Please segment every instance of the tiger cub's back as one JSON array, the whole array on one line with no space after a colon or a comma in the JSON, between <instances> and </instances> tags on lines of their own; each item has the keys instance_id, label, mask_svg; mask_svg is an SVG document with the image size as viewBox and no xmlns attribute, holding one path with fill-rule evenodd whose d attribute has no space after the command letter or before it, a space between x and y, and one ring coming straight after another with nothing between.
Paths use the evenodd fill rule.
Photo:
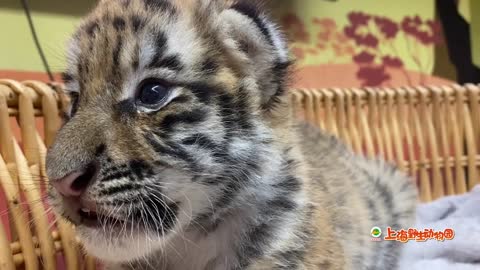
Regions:
<instances>
[{"instance_id":1,"label":"tiger cub's back","mask_svg":"<svg viewBox=\"0 0 480 270\"><path fill-rule=\"evenodd\" d=\"M368 160L361 156L354 154L336 139L319 131L313 127L303 124L299 128L303 139L301 144L308 164L311 178L311 196L318 207L327 211L330 215L334 238L339 240L345 255L347 269L395 269L401 250L401 243L390 241L374 241L371 233L372 227L378 227L385 231L388 226L397 229L407 229L413 225L416 201L416 188L413 181L393 166L379 160Z\"/></svg>"}]
</instances>

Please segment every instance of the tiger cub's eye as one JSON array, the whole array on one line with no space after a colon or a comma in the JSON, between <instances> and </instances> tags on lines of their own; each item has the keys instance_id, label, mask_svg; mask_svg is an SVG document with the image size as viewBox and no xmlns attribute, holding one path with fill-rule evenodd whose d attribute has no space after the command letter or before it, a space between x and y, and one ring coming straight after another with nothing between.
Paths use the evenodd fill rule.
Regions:
<instances>
[{"instance_id":1,"label":"tiger cub's eye","mask_svg":"<svg viewBox=\"0 0 480 270\"><path fill-rule=\"evenodd\" d=\"M142 87L138 96L138 101L145 105L155 105L162 102L167 96L168 92L168 88L158 83L147 83L142 86Z\"/></svg>"},{"instance_id":2,"label":"tiger cub's eye","mask_svg":"<svg viewBox=\"0 0 480 270\"><path fill-rule=\"evenodd\" d=\"M169 93L169 88L161 83L157 82L147 82L142 85L139 90L140 90L137 97L137 102L145 106L149 107L161 105L166 99Z\"/></svg>"}]
</instances>

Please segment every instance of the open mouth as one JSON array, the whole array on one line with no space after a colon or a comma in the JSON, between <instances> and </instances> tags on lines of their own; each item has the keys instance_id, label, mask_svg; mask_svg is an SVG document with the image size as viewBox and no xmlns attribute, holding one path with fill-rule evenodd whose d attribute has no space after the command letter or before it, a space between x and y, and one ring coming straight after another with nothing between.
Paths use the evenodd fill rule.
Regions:
<instances>
[{"instance_id":1,"label":"open mouth","mask_svg":"<svg viewBox=\"0 0 480 270\"><path fill-rule=\"evenodd\" d=\"M80 223L85 226L88 227L92 228L96 228L108 225L109 226L119 226L125 223L122 220L105 215L103 215L97 212L84 207L85 208L80 208L78 211L78 215L79 215L81 219Z\"/></svg>"}]
</instances>

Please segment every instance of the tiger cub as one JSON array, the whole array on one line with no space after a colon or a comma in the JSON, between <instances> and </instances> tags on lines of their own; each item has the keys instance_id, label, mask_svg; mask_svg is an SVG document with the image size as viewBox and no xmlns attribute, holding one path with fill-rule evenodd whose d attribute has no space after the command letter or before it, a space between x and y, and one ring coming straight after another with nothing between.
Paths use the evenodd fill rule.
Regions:
<instances>
[{"instance_id":1,"label":"tiger cub","mask_svg":"<svg viewBox=\"0 0 480 270\"><path fill-rule=\"evenodd\" d=\"M335 139L294 118L287 93L291 62L285 40L278 28L258 6L244 1L103 0L85 19L72 38L68 50L68 67L63 77L71 103L64 123L47 155L47 171L50 179L49 200L54 209L73 224L86 251L112 269L201 270L276 269L395 269L401 248L394 242L372 242L370 232L372 226L406 228L413 222L416 194L414 184L395 168L380 161L371 161L353 154Z\"/></svg>"}]
</instances>

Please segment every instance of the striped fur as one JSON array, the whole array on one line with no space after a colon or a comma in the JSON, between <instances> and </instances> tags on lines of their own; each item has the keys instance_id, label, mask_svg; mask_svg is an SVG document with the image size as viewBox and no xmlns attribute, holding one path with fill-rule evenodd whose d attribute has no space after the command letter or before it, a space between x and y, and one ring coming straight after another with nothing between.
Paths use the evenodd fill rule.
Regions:
<instances>
[{"instance_id":1,"label":"striped fur","mask_svg":"<svg viewBox=\"0 0 480 270\"><path fill-rule=\"evenodd\" d=\"M47 156L47 171L52 181L94 163L100 168L93 182L89 184L85 197L95 203L98 212L117 221L96 229L83 226L71 203L52 189L48 193L54 209L77 226L77 231L88 252L104 261L113 269L140 269L189 270L206 269L394 269L400 248L395 243L373 243L369 239L371 226L407 227L412 223L415 195L413 184L395 169L379 161L370 161L350 153L343 145L312 127L295 122L286 95L290 61L283 35L259 7L245 1L103 0L86 18L72 38L68 52L69 65L64 77L73 102L67 118ZM162 80L171 90L167 103L160 110L146 110L135 103L138 88L144 79Z\"/></svg>"}]
</instances>

